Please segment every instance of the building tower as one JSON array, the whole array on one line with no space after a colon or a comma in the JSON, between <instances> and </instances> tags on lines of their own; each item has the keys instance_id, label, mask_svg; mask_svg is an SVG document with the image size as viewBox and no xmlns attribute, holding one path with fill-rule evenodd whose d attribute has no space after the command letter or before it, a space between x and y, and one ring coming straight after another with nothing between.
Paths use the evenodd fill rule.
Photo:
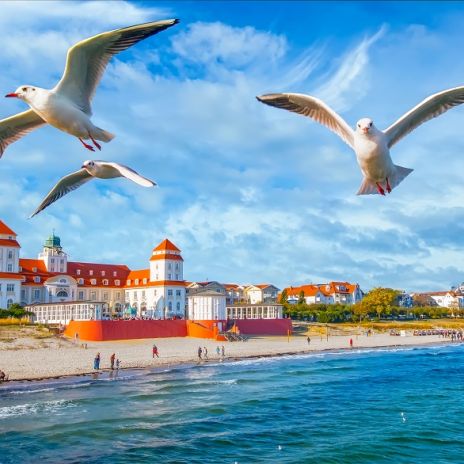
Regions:
<instances>
[{"instance_id":1,"label":"building tower","mask_svg":"<svg viewBox=\"0 0 464 464\"><path fill-rule=\"evenodd\" d=\"M170 240L166 239L153 249L150 261L150 284L156 287L157 300L161 302L162 307L157 309L162 311L164 317L185 317L185 282L183 278L183 259L181 255L181 250L174 245Z\"/></svg>"},{"instance_id":2,"label":"building tower","mask_svg":"<svg viewBox=\"0 0 464 464\"><path fill-rule=\"evenodd\" d=\"M19 303L21 287L22 277L19 273L19 256L20 246L17 240L17 234L0 220L0 308L8 308L14 303Z\"/></svg>"},{"instance_id":3,"label":"building tower","mask_svg":"<svg viewBox=\"0 0 464 464\"><path fill-rule=\"evenodd\" d=\"M46 240L43 247L43 251L39 253L38 258L44 261L45 266L48 272L65 273L67 272L67 255L62 249L59 237L52 233Z\"/></svg>"}]
</instances>

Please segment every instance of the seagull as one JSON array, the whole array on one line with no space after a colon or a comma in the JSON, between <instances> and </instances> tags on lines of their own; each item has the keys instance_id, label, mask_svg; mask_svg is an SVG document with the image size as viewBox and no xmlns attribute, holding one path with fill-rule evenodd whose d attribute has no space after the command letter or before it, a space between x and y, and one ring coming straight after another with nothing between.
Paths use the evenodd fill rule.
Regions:
<instances>
[{"instance_id":1,"label":"seagull","mask_svg":"<svg viewBox=\"0 0 464 464\"><path fill-rule=\"evenodd\" d=\"M356 157L364 178L357 195L379 194L386 195L414 170L393 164L390 154L390 148L401 139L425 122L442 114L453 107L464 103L464 85L437 93L427 98L401 117L393 124L384 131L377 129L371 118L363 118L358 121L354 132L345 120L320 99L308 95L295 93L287 93L269 94L256 97L262 103L294 112L307 116L322 124L335 133L354 150Z\"/></svg>"},{"instance_id":2,"label":"seagull","mask_svg":"<svg viewBox=\"0 0 464 464\"><path fill-rule=\"evenodd\" d=\"M50 205L68 193L78 188L93 178L108 179L119 177L125 177L134 182L145 187L155 187L157 184L146 178L140 175L135 171L128 167L114 162L101 161L97 160L88 160L83 163L81 169L62 178L59 181L47 195L43 201L29 218L33 217Z\"/></svg>"},{"instance_id":3,"label":"seagull","mask_svg":"<svg viewBox=\"0 0 464 464\"><path fill-rule=\"evenodd\" d=\"M15 92L5 95L10 98L19 98L29 105L30 109L0 121L0 158L7 146L33 130L47 123L78 138L85 148L94 152L94 147L83 141L90 139L99 151L102 147L97 141L109 142L114 138L113 134L93 125L91 121L91 101L101 78L111 57L122 51L127 49L138 42L178 23L178 19L170 19L132 26L102 33L79 42L68 50L65 70L61 79L55 87L51 90L29 85L23 85L17 88Z\"/></svg>"}]
</instances>

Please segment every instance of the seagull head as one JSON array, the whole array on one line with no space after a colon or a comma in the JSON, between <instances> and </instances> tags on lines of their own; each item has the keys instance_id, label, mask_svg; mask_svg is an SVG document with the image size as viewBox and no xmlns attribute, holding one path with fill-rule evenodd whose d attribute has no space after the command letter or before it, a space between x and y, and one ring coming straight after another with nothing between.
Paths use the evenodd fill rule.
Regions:
<instances>
[{"instance_id":1,"label":"seagull head","mask_svg":"<svg viewBox=\"0 0 464 464\"><path fill-rule=\"evenodd\" d=\"M373 132L375 129L373 122L370 118L361 118L357 123L356 131L359 133L366 135Z\"/></svg>"},{"instance_id":2,"label":"seagull head","mask_svg":"<svg viewBox=\"0 0 464 464\"><path fill-rule=\"evenodd\" d=\"M95 167L95 162L92 160L86 160L81 167L82 168L86 169L88 171L92 171Z\"/></svg>"},{"instance_id":3,"label":"seagull head","mask_svg":"<svg viewBox=\"0 0 464 464\"><path fill-rule=\"evenodd\" d=\"M12 98L18 98L23 100L27 102L33 100L37 93L38 89L37 87L27 85L23 85L23 86L18 87L15 92L11 93L5 95L5 97Z\"/></svg>"}]
</instances>

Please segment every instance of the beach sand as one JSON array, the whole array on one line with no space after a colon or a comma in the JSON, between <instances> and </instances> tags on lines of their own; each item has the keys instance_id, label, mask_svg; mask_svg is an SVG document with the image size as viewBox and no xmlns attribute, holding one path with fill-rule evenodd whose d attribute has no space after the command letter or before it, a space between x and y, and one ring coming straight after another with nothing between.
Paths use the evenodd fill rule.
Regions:
<instances>
[{"instance_id":1,"label":"beach sand","mask_svg":"<svg viewBox=\"0 0 464 464\"><path fill-rule=\"evenodd\" d=\"M121 368L137 368L163 366L171 366L176 364L198 362L198 347L207 347L209 361L216 361L221 358L216 353L216 347L224 345L225 351L225 360L265 356L285 355L330 350L422 345L429 344L450 343L449 339L445 339L435 335L427 336L391 336L387 334L374 334L368 337L364 335L347 335L330 336L328 342L325 337L311 336L311 342L309 347L305 336L279 337L250 337L246 342L215 342L211 340L192 338L166 338L101 342L87 342L87 349L81 347L82 343L76 343L70 340L52 338L45 340L22 338L8 343L0 342L0 369L6 372L11 380L41 379L71 375L79 375L93 372L93 359L98 351L101 355L100 369L108 369L110 365L110 357L113 352L121 362ZM158 346L159 358L152 359L152 347L154 343ZM348 344L351 337L353 341L353 348Z\"/></svg>"}]
</instances>

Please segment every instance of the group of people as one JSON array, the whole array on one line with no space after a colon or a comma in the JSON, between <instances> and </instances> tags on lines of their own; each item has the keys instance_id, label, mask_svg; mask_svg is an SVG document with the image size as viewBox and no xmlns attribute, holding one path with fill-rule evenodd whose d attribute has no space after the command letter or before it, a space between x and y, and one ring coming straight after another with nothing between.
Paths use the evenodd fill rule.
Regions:
<instances>
[{"instance_id":1,"label":"group of people","mask_svg":"<svg viewBox=\"0 0 464 464\"><path fill-rule=\"evenodd\" d=\"M197 352L198 354L198 359L200 360L204 359L205 360L209 359L208 356L208 350L204 345L203 349L200 345ZM217 346L216 351L217 357L221 357L224 358L225 356L225 348L223 344L221 347Z\"/></svg>"},{"instance_id":2,"label":"group of people","mask_svg":"<svg viewBox=\"0 0 464 464\"><path fill-rule=\"evenodd\" d=\"M114 352L110 357L110 366L111 370L117 369L117 371L120 367L120 360L115 358L117 357L116 356ZM95 357L94 360L94 367L95 371L100 369L100 365L101 357L100 352L98 352Z\"/></svg>"}]
</instances>

